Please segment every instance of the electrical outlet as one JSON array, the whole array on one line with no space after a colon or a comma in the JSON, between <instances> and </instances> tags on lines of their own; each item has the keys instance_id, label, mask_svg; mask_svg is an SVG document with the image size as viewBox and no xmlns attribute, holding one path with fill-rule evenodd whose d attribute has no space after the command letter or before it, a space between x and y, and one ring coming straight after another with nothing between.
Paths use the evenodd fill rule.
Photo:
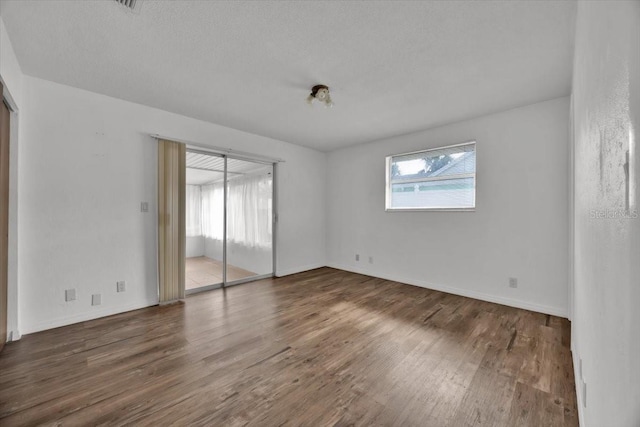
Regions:
<instances>
[{"instance_id":1,"label":"electrical outlet","mask_svg":"<svg viewBox=\"0 0 640 427\"><path fill-rule=\"evenodd\" d=\"M93 294L92 297L92 305L95 306L100 305L101 303L101 294Z\"/></svg>"},{"instance_id":2,"label":"electrical outlet","mask_svg":"<svg viewBox=\"0 0 640 427\"><path fill-rule=\"evenodd\" d=\"M124 281L118 281L117 284L117 292L125 292L126 288L126 282Z\"/></svg>"},{"instance_id":3,"label":"electrical outlet","mask_svg":"<svg viewBox=\"0 0 640 427\"><path fill-rule=\"evenodd\" d=\"M510 278L509 279L509 287L512 288L516 288L518 287L517 278L512 278L514 277Z\"/></svg>"},{"instance_id":4,"label":"electrical outlet","mask_svg":"<svg viewBox=\"0 0 640 427\"><path fill-rule=\"evenodd\" d=\"M358 261L360 260L360 258L359 254L356 254L355 256L355 260Z\"/></svg>"},{"instance_id":5,"label":"electrical outlet","mask_svg":"<svg viewBox=\"0 0 640 427\"><path fill-rule=\"evenodd\" d=\"M75 289L67 289L69 290L65 290L65 301L72 301L76 300L76 293Z\"/></svg>"},{"instance_id":6,"label":"electrical outlet","mask_svg":"<svg viewBox=\"0 0 640 427\"><path fill-rule=\"evenodd\" d=\"M371 264L373 264L373 257L371 256L368 257L368 262Z\"/></svg>"},{"instance_id":7,"label":"electrical outlet","mask_svg":"<svg viewBox=\"0 0 640 427\"><path fill-rule=\"evenodd\" d=\"M149 208L149 206L148 202L141 202L141 212L145 212L144 213L148 212Z\"/></svg>"}]
</instances>

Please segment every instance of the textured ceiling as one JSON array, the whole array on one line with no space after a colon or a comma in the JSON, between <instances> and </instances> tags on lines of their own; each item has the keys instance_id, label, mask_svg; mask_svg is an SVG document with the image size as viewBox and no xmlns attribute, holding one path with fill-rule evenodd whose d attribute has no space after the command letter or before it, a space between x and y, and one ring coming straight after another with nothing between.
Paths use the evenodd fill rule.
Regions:
<instances>
[{"instance_id":1,"label":"textured ceiling","mask_svg":"<svg viewBox=\"0 0 640 427\"><path fill-rule=\"evenodd\" d=\"M113 1L1 1L0 10L19 61L26 74L324 151L421 129L570 94L575 5L573 1L332 2L264 2L144 1L138 13L130 13ZM310 87L318 82L330 85L335 107L308 106L304 101Z\"/></svg>"}]
</instances>

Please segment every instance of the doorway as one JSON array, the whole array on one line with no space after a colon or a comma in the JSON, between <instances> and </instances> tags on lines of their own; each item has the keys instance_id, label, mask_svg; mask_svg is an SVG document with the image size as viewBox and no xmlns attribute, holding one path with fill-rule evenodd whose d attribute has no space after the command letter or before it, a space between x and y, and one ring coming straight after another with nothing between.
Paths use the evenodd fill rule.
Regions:
<instances>
[{"instance_id":1,"label":"doorway","mask_svg":"<svg viewBox=\"0 0 640 427\"><path fill-rule=\"evenodd\" d=\"M3 86L0 82L0 195L0 351L2 350L7 340L8 306L8 257L9 253L8 248L9 242L8 238L9 228L9 201L10 185L9 181L10 177L9 169L10 165L10 110L2 97L3 90Z\"/></svg>"},{"instance_id":2,"label":"doorway","mask_svg":"<svg viewBox=\"0 0 640 427\"><path fill-rule=\"evenodd\" d=\"M272 276L274 272L274 234L273 226L274 164L238 158L187 148L186 158L185 225L186 229L185 258L185 293L188 294Z\"/></svg>"}]
</instances>

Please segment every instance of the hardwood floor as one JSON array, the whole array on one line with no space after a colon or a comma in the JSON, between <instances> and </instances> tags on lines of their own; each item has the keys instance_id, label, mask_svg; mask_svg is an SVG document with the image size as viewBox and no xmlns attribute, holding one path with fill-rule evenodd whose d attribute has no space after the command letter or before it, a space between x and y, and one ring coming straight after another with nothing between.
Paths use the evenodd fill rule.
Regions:
<instances>
[{"instance_id":1,"label":"hardwood floor","mask_svg":"<svg viewBox=\"0 0 640 427\"><path fill-rule=\"evenodd\" d=\"M145 309L25 336L21 341L8 344L0 357L0 422L2 426L47 424L64 425L88 425L331 426L577 426L577 421L568 320L323 267L309 272L193 295L182 304Z\"/></svg>"},{"instance_id":2,"label":"hardwood floor","mask_svg":"<svg viewBox=\"0 0 640 427\"><path fill-rule=\"evenodd\" d=\"M185 290L193 289L214 284L222 283L223 279L223 262L202 256L201 257L185 258ZM228 264L227 267L227 282L248 278L256 275L256 273Z\"/></svg>"}]
</instances>

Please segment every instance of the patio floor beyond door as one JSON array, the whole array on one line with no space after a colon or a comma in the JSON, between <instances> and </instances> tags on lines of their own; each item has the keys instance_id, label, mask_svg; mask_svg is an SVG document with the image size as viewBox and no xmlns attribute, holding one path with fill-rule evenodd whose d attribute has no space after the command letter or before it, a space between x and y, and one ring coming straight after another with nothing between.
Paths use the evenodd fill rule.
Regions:
<instances>
[{"instance_id":1,"label":"patio floor beyond door","mask_svg":"<svg viewBox=\"0 0 640 427\"><path fill-rule=\"evenodd\" d=\"M221 261L215 260L201 255L200 257L186 258L185 263L185 289L188 290L223 282L223 265ZM227 281L229 282L255 276L256 273L228 264L227 267Z\"/></svg>"}]
</instances>

